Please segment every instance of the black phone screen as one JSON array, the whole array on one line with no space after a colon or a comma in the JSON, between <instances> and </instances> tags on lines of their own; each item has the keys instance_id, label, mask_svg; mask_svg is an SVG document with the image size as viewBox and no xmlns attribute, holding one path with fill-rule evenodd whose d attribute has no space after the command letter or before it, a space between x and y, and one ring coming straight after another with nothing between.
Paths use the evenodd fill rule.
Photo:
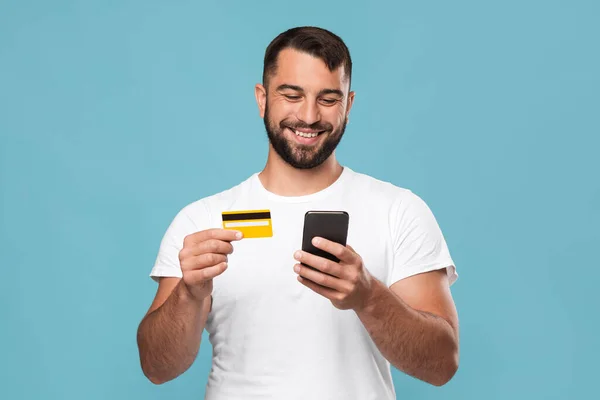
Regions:
<instances>
[{"instance_id":1,"label":"black phone screen","mask_svg":"<svg viewBox=\"0 0 600 400\"><path fill-rule=\"evenodd\" d=\"M305 215L303 237L302 250L315 255L329 259L338 263L339 259L331 254L313 246L312 239L317 236L339 243L345 246L347 238L349 221L349 214L344 211L308 211Z\"/></svg>"}]
</instances>

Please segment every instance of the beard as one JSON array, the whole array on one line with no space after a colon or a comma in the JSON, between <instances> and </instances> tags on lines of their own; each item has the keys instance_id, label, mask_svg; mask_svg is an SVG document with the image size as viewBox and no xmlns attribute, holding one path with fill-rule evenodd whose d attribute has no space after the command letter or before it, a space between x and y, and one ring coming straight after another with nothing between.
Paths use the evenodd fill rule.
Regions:
<instances>
[{"instance_id":1,"label":"beard","mask_svg":"<svg viewBox=\"0 0 600 400\"><path fill-rule=\"evenodd\" d=\"M311 169L317 167L327 160L336 148L341 140L346 128L347 118L335 131L330 123L317 123L309 125L297 121L295 122L284 120L278 124L270 119L268 105L265 105L265 115L263 119L265 127L270 143L278 155L287 163L293 167L299 169ZM284 132L286 128L296 129L301 128L324 131L318 135L327 135L320 145L303 145L287 139Z\"/></svg>"}]
</instances>

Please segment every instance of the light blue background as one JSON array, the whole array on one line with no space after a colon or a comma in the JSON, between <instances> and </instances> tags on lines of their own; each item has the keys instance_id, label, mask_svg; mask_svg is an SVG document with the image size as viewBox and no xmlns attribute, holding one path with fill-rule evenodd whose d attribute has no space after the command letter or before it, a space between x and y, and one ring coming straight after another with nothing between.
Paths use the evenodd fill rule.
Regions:
<instances>
[{"instance_id":1,"label":"light blue background","mask_svg":"<svg viewBox=\"0 0 600 400\"><path fill-rule=\"evenodd\" d=\"M597 392L599 305L597 297L600 208L599 160L600 70L600 6L594 1L502 1L373 2L195 1L1 1L0 5L0 176L1 182L0 399L202 399L212 350L205 336L198 360L183 376L162 386L153 386L141 374L135 339L137 327L157 288L148 276L162 235L176 212L191 201L233 186L264 166L267 140L253 97L253 85L260 80L265 46L279 32L296 25L319 25L339 33L350 47L355 65L353 87L357 95L348 130L338 152L340 161L356 170L413 190L428 202L443 229L461 277L453 289L461 320L461 367L452 382L439 389L394 371L398 399L548 399L587 398Z\"/></svg>"}]
</instances>

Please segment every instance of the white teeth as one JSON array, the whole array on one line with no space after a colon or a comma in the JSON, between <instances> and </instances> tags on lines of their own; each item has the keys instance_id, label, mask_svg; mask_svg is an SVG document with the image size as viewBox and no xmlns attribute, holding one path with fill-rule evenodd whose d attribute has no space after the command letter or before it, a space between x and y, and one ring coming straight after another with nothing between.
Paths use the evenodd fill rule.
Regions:
<instances>
[{"instance_id":1,"label":"white teeth","mask_svg":"<svg viewBox=\"0 0 600 400\"><path fill-rule=\"evenodd\" d=\"M317 133L306 133L295 130L293 130L296 135L307 138L312 138L317 136L319 134Z\"/></svg>"}]
</instances>

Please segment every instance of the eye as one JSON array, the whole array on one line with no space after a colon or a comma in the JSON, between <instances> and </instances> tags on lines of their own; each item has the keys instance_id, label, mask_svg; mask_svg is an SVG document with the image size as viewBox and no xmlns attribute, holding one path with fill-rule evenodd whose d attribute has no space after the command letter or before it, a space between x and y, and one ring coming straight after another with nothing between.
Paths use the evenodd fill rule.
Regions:
<instances>
[{"instance_id":1,"label":"eye","mask_svg":"<svg viewBox=\"0 0 600 400\"><path fill-rule=\"evenodd\" d=\"M285 96L288 100L295 101L299 100L301 97L297 95L285 95Z\"/></svg>"},{"instance_id":2,"label":"eye","mask_svg":"<svg viewBox=\"0 0 600 400\"><path fill-rule=\"evenodd\" d=\"M339 100L335 99L321 99L321 102L325 104L326 105L333 105Z\"/></svg>"}]
</instances>

